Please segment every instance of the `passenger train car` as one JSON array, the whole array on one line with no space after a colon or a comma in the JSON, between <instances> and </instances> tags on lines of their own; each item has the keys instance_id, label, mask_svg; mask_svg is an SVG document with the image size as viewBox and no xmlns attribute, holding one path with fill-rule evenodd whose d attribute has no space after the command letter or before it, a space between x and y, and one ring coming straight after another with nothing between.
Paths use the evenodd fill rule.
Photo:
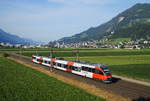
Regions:
<instances>
[{"instance_id":1,"label":"passenger train car","mask_svg":"<svg viewBox=\"0 0 150 101\"><path fill-rule=\"evenodd\" d=\"M61 58L56 58L46 57L33 55L32 57L32 61L38 64L40 64L51 67L61 70L68 72L69 72L79 75L90 78L95 79L97 79L103 81L104 83L108 83L112 82L112 76L110 71L109 70L108 66L102 64L86 63L88 62L78 61L68 61Z\"/></svg>"}]
</instances>

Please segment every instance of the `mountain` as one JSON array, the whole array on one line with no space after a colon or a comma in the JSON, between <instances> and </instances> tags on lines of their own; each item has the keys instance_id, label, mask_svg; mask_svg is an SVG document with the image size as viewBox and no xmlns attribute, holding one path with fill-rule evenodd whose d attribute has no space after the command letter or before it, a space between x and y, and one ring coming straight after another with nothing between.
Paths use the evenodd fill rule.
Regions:
<instances>
[{"instance_id":1,"label":"mountain","mask_svg":"<svg viewBox=\"0 0 150 101\"><path fill-rule=\"evenodd\" d=\"M113 18L109 21L99 26L95 27L93 27L89 29L78 34L76 34L70 37L65 37L58 40L58 42L70 43L74 43L83 41L98 40L102 39L104 37L109 36L109 38L121 38L128 37L133 38L137 37L138 38L149 37L150 33L150 4L146 3L143 4L139 3L119 14L115 17Z\"/></svg>"},{"instance_id":2,"label":"mountain","mask_svg":"<svg viewBox=\"0 0 150 101\"><path fill-rule=\"evenodd\" d=\"M34 41L29 39L19 37L19 36L11 34L6 32L1 29L0 30L0 43L5 43L16 44L29 45L41 44L41 42Z\"/></svg>"}]
</instances>

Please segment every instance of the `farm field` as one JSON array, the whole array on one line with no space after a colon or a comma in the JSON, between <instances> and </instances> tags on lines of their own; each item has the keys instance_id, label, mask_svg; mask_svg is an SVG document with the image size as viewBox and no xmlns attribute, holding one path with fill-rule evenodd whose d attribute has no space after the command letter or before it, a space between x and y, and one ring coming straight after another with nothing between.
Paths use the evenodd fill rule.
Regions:
<instances>
[{"instance_id":1,"label":"farm field","mask_svg":"<svg viewBox=\"0 0 150 101\"><path fill-rule=\"evenodd\" d=\"M131 78L141 80L143 81L150 82L150 49L133 50L115 49L86 49L82 48L84 49L79 49L79 54L80 60L89 61L89 62L106 64L110 66L111 68L109 69L113 72L111 73L114 74ZM37 54L43 56L50 56L50 51L47 50L49 49L38 49L40 50L35 49L23 50L21 51L17 50L9 49L9 52L13 52L26 56L31 57L33 53L34 54ZM54 49L54 51L53 55L54 55L57 57L63 57L68 60L75 60L76 52L78 50L74 49ZM8 51L8 50L3 49L3 51Z\"/></svg>"},{"instance_id":2,"label":"farm field","mask_svg":"<svg viewBox=\"0 0 150 101\"><path fill-rule=\"evenodd\" d=\"M70 85L62 82L52 77L48 76L47 75L32 69L20 64L8 59L1 56L0 57L0 101L105 101L105 100L85 92L84 91Z\"/></svg>"},{"instance_id":3,"label":"farm field","mask_svg":"<svg viewBox=\"0 0 150 101\"><path fill-rule=\"evenodd\" d=\"M79 51L79 55L80 57L91 56L122 56L137 55L149 55L150 53L150 51L81 51L80 53ZM76 56L76 51L66 52L62 51L64 52L60 51L56 51L58 52L54 52L53 55L57 57L71 57ZM43 52L40 51L36 53L32 51L28 52L21 52L23 53L17 52L17 53L22 55L31 57L33 54L36 54L44 56L49 56L51 55L50 52L47 51Z\"/></svg>"},{"instance_id":4,"label":"farm field","mask_svg":"<svg viewBox=\"0 0 150 101\"><path fill-rule=\"evenodd\" d=\"M101 56L85 57L80 57L80 60L89 61L95 63L100 63L105 64L109 66L111 71L112 71L112 74L114 74L122 76L131 78L144 81L149 82L150 82L150 55L131 55L127 56ZM67 60L74 60L74 59L70 57L66 57Z\"/></svg>"},{"instance_id":5,"label":"farm field","mask_svg":"<svg viewBox=\"0 0 150 101\"><path fill-rule=\"evenodd\" d=\"M122 56L137 55L150 55L150 49L135 50L131 50L117 49L88 49L88 48L86 49L82 48L84 49L79 49L79 55L80 57L91 56ZM51 54L51 49L28 49L30 50L26 49L22 50L16 49L12 50L14 49L1 49L0 51L3 52L12 52L26 56L32 57L31 56L34 54L45 56L50 56ZM53 55L57 57L74 57L76 55L77 49L53 49Z\"/></svg>"}]
</instances>

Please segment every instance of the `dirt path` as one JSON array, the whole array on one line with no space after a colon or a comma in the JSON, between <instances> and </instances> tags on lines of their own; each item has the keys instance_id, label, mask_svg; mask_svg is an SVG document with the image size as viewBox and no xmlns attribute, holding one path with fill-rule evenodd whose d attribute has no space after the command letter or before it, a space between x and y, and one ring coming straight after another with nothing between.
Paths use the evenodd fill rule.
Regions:
<instances>
[{"instance_id":1,"label":"dirt path","mask_svg":"<svg viewBox=\"0 0 150 101\"><path fill-rule=\"evenodd\" d=\"M150 87L150 83L146 82L133 79L129 78L116 75L113 75L113 77L119 78L123 80L135 83L143 85Z\"/></svg>"},{"instance_id":2,"label":"dirt path","mask_svg":"<svg viewBox=\"0 0 150 101\"><path fill-rule=\"evenodd\" d=\"M145 86L129 82L122 80L120 80L116 78L114 78L114 83L110 84L105 84L98 81L86 78L76 75L66 72L65 72L58 70L55 69L53 73L49 72L49 68L45 66L40 65L32 63L29 59L29 58L17 56L16 55L14 56L14 55L10 57L14 57L12 59L15 59L15 61L19 62L33 68L34 69L38 70L56 78L60 80L68 83L85 90L88 92L93 94L104 98L108 100L109 101L129 101L129 98L133 100L131 101L150 101L150 87Z\"/></svg>"}]
</instances>

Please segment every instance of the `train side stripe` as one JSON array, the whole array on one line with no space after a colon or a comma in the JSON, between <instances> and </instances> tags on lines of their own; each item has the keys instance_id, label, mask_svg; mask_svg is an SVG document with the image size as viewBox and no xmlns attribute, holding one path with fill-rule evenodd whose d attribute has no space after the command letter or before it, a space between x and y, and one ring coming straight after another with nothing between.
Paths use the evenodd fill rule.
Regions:
<instances>
[{"instance_id":1,"label":"train side stripe","mask_svg":"<svg viewBox=\"0 0 150 101\"><path fill-rule=\"evenodd\" d=\"M104 70L98 67L95 67L95 69L102 71Z\"/></svg>"},{"instance_id":2,"label":"train side stripe","mask_svg":"<svg viewBox=\"0 0 150 101\"><path fill-rule=\"evenodd\" d=\"M56 59L51 59L51 62L56 62Z\"/></svg>"},{"instance_id":3,"label":"train side stripe","mask_svg":"<svg viewBox=\"0 0 150 101\"><path fill-rule=\"evenodd\" d=\"M70 60L67 64L67 65L72 66L74 65L74 62L70 62Z\"/></svg>"}]
</instances>

